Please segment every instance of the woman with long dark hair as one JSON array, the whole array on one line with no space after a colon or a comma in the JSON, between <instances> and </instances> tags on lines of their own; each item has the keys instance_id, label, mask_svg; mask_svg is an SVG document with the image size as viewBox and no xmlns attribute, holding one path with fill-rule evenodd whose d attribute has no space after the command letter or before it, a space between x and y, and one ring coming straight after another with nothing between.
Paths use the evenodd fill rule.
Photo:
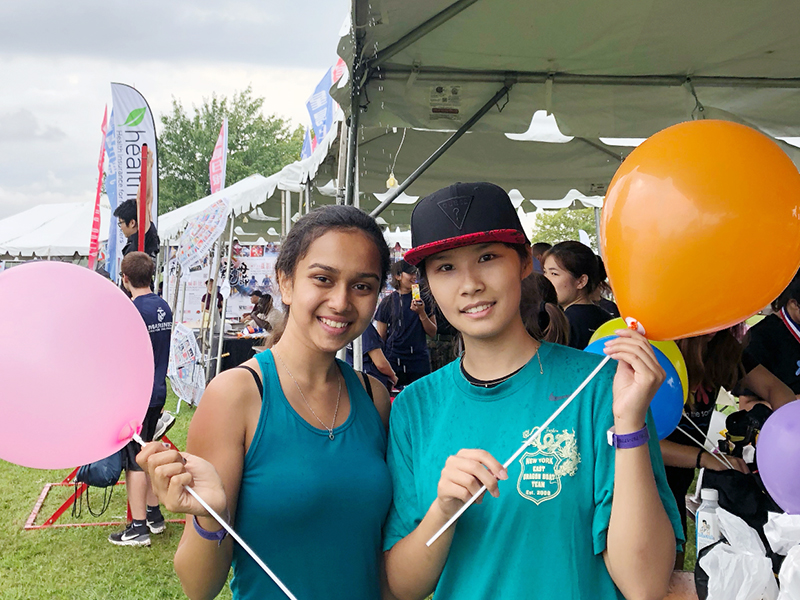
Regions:
<instances>
[{"instance_id":1,"label":"woman with long dark hair","mask_svg":"<svg viewBox=\"0 0 800 600\"><path fill-rule=\"evenodd\" d=\"M335 359L336 353L369 326L389 267L389 251L375 221L354 207L333 205L317 209L299 219L285 240L276 263L277 280L287 313L282 335L273 348L212 379L190 424L186 453L167 450L160 444L148 444L137 459L149 473L156 493L169 510L188 514L187 523L173 562L185 592L191 598L211 598L221 591L233 566L232 593L236 600L285 598L283 593L186 490L189 485L219 514L228 518L237 532L297 597L348 600L380 600L383 563L380 558L381 530L391 501L391 485L385 459L387 436L380 413L389 411L388 391L375 379L360 377L349 365Z\"/></svg>"},{"instance_id":2,"label":"woman with long dark hair","mask_svg":"<svg viewBox=\"0 0 800 600\"><path fill-rule=\"evenodd\" d=\"M567 241L556 244L544 254L543 272L556 289L559 303L570 323L569 346L582 350L587 346L591 337L598 327L612 318L610 314L603 310L592 301L592 294L601 282L597 258L590 248L579 242Z\"/></svg>"}]
</instances>

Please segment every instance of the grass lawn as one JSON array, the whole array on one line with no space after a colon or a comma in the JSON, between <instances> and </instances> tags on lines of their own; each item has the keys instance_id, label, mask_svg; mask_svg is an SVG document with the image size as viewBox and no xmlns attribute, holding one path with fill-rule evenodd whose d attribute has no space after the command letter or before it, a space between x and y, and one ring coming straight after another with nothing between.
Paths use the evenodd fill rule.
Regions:
<instances>
[{"instance_id":1,"label":"grass lawn","mask_svg":"<svg viewBox=\"0 0 800 600\"><path fill-rule=\"evenodd\" d=\"M183 525L170 523L163 534L151 536L151 547L117 547L107 542L107 536L119 528L107 526L64 528L24 531L23 527L45 483L62 481L70 471L43 471L16 466L0 460L0 600L56 599L105 600L140 600L185 598L172 565L172 559L183 529ZM126 501L124 486L116 486L108 510L99 518L90 515L84 502L82 517L74 518L69 510L56 523L125 521ZM72 487L54 487L40 510L36 523L40 525L72 492ZM180 449L184 448L188 426L194 411L183 404L177 422L167 435ZM92 488L90 492L95 512L102 501L102 491ZM174 411L177 400L170 390L166 404L167 410ZM231 598L230 590L226 587L218 598ZM168 519L180 516L165 514Z\"/></svg>"}]
</instances>

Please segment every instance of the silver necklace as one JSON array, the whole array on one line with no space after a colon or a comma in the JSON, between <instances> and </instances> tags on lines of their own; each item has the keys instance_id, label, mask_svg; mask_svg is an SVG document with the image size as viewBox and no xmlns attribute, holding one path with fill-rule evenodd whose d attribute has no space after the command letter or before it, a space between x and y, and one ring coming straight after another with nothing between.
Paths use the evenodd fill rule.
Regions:
<instances>
[{"instance_id":1,"label":"silver necklace","mask_svg":"<svg viewBox=\"0 0 800 600\"><path fill-rule=\"evenodd\" d=\"M305 396L299 384L290 371L280 355L273 350L273 354L277 357L295 384L299 392L304 403L323 428L328 431L328 436L330 440L334 440L334 435L333 430L335 426L341 395L341 390L342 386L341 381L341 376L337 376L338 382L338 391L336 404L332 423L330 427L325 424L316 413L307 401Z\"/></svg>"}]
</instances>

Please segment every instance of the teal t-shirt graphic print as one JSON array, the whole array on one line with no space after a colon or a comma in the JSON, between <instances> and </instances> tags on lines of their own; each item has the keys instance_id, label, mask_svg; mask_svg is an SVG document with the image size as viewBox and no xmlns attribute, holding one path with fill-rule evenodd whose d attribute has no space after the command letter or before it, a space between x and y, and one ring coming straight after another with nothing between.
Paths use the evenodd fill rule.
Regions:
<instances>
[{"instance_id":1,"label":"teal t-shirt graphic print","mask_svg":"<svg viewBox=\"0 0 800 600\"><path fill-rule=\"evenodd\" d=\"M502 598L534 598L538 600L615 600L623 598L610 578L603 559L613 496L615 450L607 442L607 430L613 425L612 386L616 364L608 365L508 468L509 480L500 482L500 498L485 496L482 503L471 506L456 523L452 545L434 596L438 600L486 600ZM447 457L464 448L484 448L502 463L548 418L598 364L600 357L562 346L543 344L539 352L545 374L541 374L536 358L513 377L494 388L472 387L461 375L458 360L407 387L393 404L387 461L392 475L394 500L384 530L384 549L388 549L418 526L437 494L438 481ZM666 483L663 462L651 418L647 418L651 436L649 448L659 494L673 524L676 540L683 537L676 504Z\"/></svg>"},{"instance_id":2,"label":"teal t-shirt graphic print","mask_svg":"<svg viewBox=\"0 0 800 600\"><path fill-rule=\"evenodd\" d=\"M529 450L523 453L518 460L520 464L520 471L517 483L517 490L522 497L537 504L556 498L561 490L561 477L566 476L575 476L580 460L580 455L577 449L574 431L548 429L535 439ZM536 430L530 430L523 433L521 443L534 434Z\"/></svg>"}]
</instances>

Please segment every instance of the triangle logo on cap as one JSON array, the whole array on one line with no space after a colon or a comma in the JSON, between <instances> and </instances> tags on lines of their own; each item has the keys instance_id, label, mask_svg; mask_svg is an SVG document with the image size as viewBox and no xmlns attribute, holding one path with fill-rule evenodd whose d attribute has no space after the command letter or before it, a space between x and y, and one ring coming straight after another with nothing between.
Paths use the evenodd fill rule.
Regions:
<instances>
[{"instance_id":1,"label":"triangle logo on cap","mask_svg":"<svg viewBox=\"0 0 800 600\"><path fill-rule=\"evenodd\" d=\"M461 196L443 200L437 203L439 207L452 223L460 230L463 228L465 219L473 200L472 196Z\"/></svg>"}]
</instances>

